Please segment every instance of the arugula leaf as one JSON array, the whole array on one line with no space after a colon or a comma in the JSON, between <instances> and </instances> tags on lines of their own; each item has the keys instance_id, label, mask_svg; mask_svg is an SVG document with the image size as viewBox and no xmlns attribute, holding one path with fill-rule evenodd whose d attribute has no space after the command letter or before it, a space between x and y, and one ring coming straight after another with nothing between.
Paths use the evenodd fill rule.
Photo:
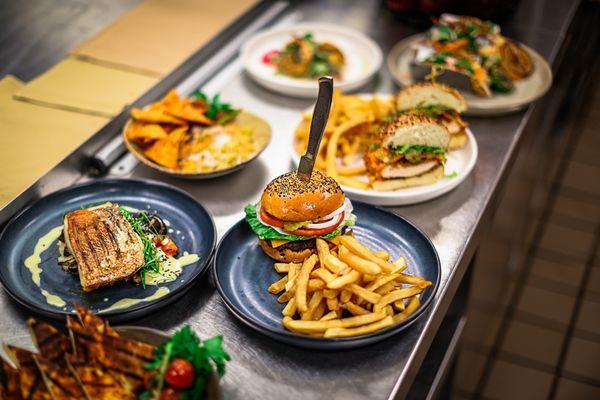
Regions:
<instances>
[{"instance_id":1,"label":"arugula leaf","mask_svg":"<svg viewBox=\"0 0 600 400\"><path fill-rule=\"evenodd\" d=\"M265 225L260 222L257 216L258 204L250 204L245 207L246 220L254 232L262 239L283 239L293 241L301 241L313 239L318 236L302 236L282 234L271 227ZM325 239L332 238L340 234L344 226L354 226L356 218L352 213L350 216L343 221L335 230L326 235L320 237Z\"/></svg>"},{"instance_id":2,"label":"arugula leaf","mask_svg":"<svg viewBox=\"0 0 600 400\"><path fill-rule=\"evenodd\" d=\"M434 115L443 113L447 111L452 111L454 110L450 107L442 105L432 105L428 106L420 106L415 108L416 110L421 111L431 116L435 116Z\"/></svg>"},{"instance_id":3,"label":"arugula leaf","mask_svg":"<svg viewBox=\"0 0 600 400\"><path fill-rule=\"evenodd\" d=\"M404 145L400 146L390 147L390 151L394 153L401 154L405 154L409 153L414 152L422 154L445 154L445 149L440 147L419 145Z\"/></svg>"}]
</instances>

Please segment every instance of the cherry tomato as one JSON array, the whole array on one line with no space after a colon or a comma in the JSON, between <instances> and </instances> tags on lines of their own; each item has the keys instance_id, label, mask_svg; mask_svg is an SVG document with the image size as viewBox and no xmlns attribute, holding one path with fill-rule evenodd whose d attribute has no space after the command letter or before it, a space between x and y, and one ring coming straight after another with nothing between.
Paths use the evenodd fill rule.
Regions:
<instances>
[{"instance_id":1,"label":"cherry tomato","mask_svg":"<svg viewBox=\"0 0 600 400\"><path fill-rule=\"evenodd\" d=\"M279 55L279 51L277 50L272 50L268 52L262 57L262 62L265 64L270 65L273 63L273 59Z\"/></svg>"},{"instance_id":2,"label":"cherry tomato","mask_svg":"<svg viewBox=\"0 0 600 400\"><path fill-rule=\"evenodd\" d=\"M178 389L186 389L190 388L193 384L195 377L195 371L193 365L189 361L182 359L173 359L169 364L166 371L165 376L165 381L171 386Z\"/></svg>"},{"instance_id":3,"label":"cherry tomato","mask_svg":"<svg viewBox=\"0 0 600 400\"><path fill-rule=\"evenodd\" d=\"M166 388L162 390L160 395L159 400L179 400L180 398L180 393L178 390L171 388Z\"/></svg>"},{"instance_id":4,"label":"cherry tomato","mask_svg":"<svg viewBox=\"0 0 600 400\"><path fill-rule=\"evenodd\" d=\"M177 246L171 238L167 236L166 236L161 239L157 237L154 238L154 242L156 246L162 250L167 256L173 256L177 255L178 251L178 247Z\"/></svg>"}]
</instances>

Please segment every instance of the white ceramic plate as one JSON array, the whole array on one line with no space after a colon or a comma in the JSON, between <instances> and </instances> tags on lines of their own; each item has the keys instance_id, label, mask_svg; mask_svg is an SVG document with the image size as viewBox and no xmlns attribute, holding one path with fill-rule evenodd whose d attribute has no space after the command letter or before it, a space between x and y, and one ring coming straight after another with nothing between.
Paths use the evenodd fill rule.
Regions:
<instances>
[{"instance_id":1,"label":"white ceramic plate","mask_svg":"<svg viewBox=\"0 0 600 400\"><path fill-rule=\"evenodd\" d=\"M474 116L487 116L504 114L516 111L525 107L546 93L553 81L552 72L547 62L534 50L524 45L519 43L532 59L534 66L534 71L532 75L522 80L516 81L514 90L507 94L493 93L492 97L483 97L475 95L471 90L469 79L461 74L448 71L439 77L438 81L449 84L462 92L468 102L468 110L462 114ZM389 53L387 60L388 67L394 79L399 85L404 86L423 80L425 75L431 70L427 66L418 66L414 63L415 47L420 43L424 42L425 38L424 34L417 34L404 39L396 44Z\"/></svg>"},{"instance_id":2,"label":"white ceramic plate","mask_svg":"<svg viewBox=\"0 0 600 400\"><path fill-rule=\"evenodd\" d=\"M241 58L246 70L258 83L271 90L284 94L296 97L316 98L318 87L316 80L294 78L278 74L273 66L263 63L263 56L273 50L281 50L294 35L300 36L310 32L318 42L325 41L333 44L340 49L345 58L346 64L340 79L335 79L335 87L347 91L353 90L367 83L372 76L380 69L383 58L381 50L374 41L357 31L328 24L306 23L276 28L259 33L249 40L243 47L241 51Z\"/></svg>"},{"instance_id":3,"label":"white ceramic plate","mask_svg":"<svg viewBox=\"0 0 600 400\"><path fill-rule=\"evenodd\" d=\"M435 183L430 185L408 188L385 192L372 190L363 190L341 185L342 189L350 198L366 202L377 205L388 206L397 206L414 204L424 202L438 197L449 192L455 188L466 179L474 167L478 156L478 148L476 140L471 130L467 128L468 141L466 145L462 148L450 151L446 154L447 160L444 168L446 177ZM301 157L296 151L294 145L294 132L301 120L294 127L289 140L289 150L292 156L293 163L297 166Z\"/></svg>"}]
</instances>

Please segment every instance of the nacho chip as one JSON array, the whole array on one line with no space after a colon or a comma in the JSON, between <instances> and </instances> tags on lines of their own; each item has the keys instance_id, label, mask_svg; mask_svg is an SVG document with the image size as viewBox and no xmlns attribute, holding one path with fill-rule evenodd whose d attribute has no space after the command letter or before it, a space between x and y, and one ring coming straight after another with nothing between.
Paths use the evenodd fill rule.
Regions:
<instances>
[{"instance_id":1,"label":"nacho chip","mask_svg":"<svg viewBox=\"0 0 600 400\"><path fill-rule=\"evenodd\" d=\"M161 105L159 108L141 109L135 108L131 110L131 115L133 119L144 122L157 124L162 123L168 123L178 125L188 125L185 121L167 114L165 112L165 107Z\"/></svg>"},{"instance_id":2,"label":"nacho chip","mask_svg":"<svg viewBox=\"0 0 600 400\"><path fill-rule=\"evenodd\" d=\"M157 141L143 153L150 159L160 165L173 169L177 169L178 165L180 144L183 140L185 138L187 127L183 127L174 130L165 138Z\"/></svg>"},{"instance_id":3,"label":"nacho chip","mask_svg":"<svg viewBox=\"0 0 600 400\"><path fill-rule=\"evenodd\" d=\"M129 141L137 143L142 145L146 145L153 142L164 138L167 136L167 132L165 130L161 125L157 124L147 124L140 122L136 121L132 121L129 126L126 132L126 137Z\"/></svg>"},{"instance_id":4,"label":"nacho chip","mask_svg":"<svg viewBox=\"0 0 600 400\"><path fill-rule=\"evenodd\" d=\"M170 115L190 122L205 125L211 125L215 122L208 118L204 114L206 108L199 106L197 106L187 100L186 102L182 102L169 106L165 112Z\"/></svg>"}]
</instances>

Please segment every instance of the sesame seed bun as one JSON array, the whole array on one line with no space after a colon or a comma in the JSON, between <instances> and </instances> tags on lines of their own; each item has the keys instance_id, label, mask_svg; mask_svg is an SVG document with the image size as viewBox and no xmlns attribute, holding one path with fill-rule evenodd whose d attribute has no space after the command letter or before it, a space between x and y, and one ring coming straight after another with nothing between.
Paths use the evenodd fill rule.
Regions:
<instances>
[{"instance_id":1,"label":"sesame seed bun","mask_svg":"<svg viewBox=\"0 0 600 400\"><path fill-rule=\"evenodd\" d=\"M440 83L430 82L422 82L407 86L398 92L396 99L396 106L398 111L404 111L414 109L418 107L424 107L438 105L445 106L459 113L464 112L467 108L467 103L463 95L457 90L449 86Z\"/></svg>"},{"instance_id":2,"label":"sesame seed bun","mask_svg":"<svg viewBox=\"0 0 600 400\"><path fill-rule=\"evenodd\" d=\"M267 185L261 197L261 205L267 213L281 220L289 222L312 221L325 216L336 210L344 204L345 198L343 191L335 180L318 171L313 171L310 181L305 181L298 178L296 172L290 172L276 178Z\"/></svg>"}]
</instances>

